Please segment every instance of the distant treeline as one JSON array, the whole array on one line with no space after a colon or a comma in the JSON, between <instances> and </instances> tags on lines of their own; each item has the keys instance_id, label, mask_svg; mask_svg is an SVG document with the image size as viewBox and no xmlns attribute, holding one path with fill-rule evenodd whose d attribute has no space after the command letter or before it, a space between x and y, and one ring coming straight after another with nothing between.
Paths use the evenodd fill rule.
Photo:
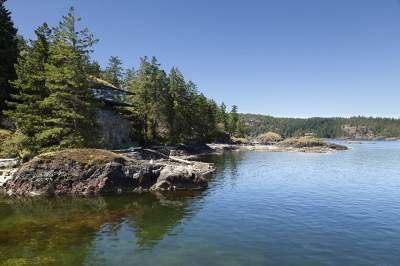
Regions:
<instances>
[{"instance_id":1,"label":"distant treeline","mask_svg":"<svg viewBox=\"0 0 400 266\"><path fill-rule=\"evenodd\" d=\"M360 138L364 139L383 138L400 138L400 119L388 118L357 117L343 118L338 117L332 118L309 118L305 119L301 118L281 118L263 115L247 114L240 114L240 119L245 126L246 133L250 136L255 136L270 131L278 133L284 137L300 136L306 133L313 133L321 137L328 138Z\"/></svg>"}]
</instances>

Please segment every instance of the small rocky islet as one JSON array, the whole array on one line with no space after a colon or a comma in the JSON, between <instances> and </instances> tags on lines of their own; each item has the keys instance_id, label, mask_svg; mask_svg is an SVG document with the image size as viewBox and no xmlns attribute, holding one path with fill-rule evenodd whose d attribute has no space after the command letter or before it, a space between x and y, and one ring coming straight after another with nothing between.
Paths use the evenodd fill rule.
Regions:
<instances>
[{"instance_id":1,"label":"small rocky islet","mask_svg":"<svg viewBox=\"0 0 400 266\"><path fill-rule=\"evenodd\" d=\"M206 188L208 184L207 176L215 170L212 164L192 160L206 154L220 154L240 150L256 150L282 152L311 152L324 153L347 149L347 147L327 142L314 136L305 136L298 138L281 139L275 135L269 134L271 139L256 138L254 142L229 144L185 145L174 147L161 146L148 148L135 148L113 152L108 150L92 149L68 149L39 155L27 162L17 166L14 161L4 161L3 172L0 181L0 194L19 196L50 196L73 195L98 195L154 191L202 190Z\"/></svg>"},{"instance_id":2,"label":"small rocky islet","mask_svg":"<svg viewBox=\"0 0 400 266\"><path fill-rule=\"evenodd\" d=\"M134 192L153 191L199 190L207 187L206 175L214 170L211 164L185 161L180 159L166 158L156 151L150 150L140 150L131 152L132 156L117 153L105 150L91 149L70 149L44 154L37 156L30 161L19 166L1 186L2 194L22 196L48 196L71 195L98 195ZM143 155L148 157L150 153L154 159L147 159L137 158Z\"/></svg>"}]
</instances>

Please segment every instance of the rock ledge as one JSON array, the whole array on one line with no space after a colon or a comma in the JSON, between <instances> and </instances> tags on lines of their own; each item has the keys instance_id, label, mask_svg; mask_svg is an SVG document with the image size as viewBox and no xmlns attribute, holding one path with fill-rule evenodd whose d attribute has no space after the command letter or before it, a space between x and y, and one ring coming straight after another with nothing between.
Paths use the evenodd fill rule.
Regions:
<instances>
[{"instance_id":1,"label":"rock ledge","mask_svg":"<svg viewBox=\"0 0 400 266\"><path fill-rule=\"evenodd\" d=\"M211 165L198 162L177 161L167 159L153 160L140 160L105 150L91 149L70 149L51 153L43 154L36 157L19 167L13 174L12 178L8 179L0 188L2 192L11 195L33 196L74 195L87 195L106 194L156 190L154 191L199 190L207 187L207 180L203 177L214 169Z\"/></svg>"}]
</instances>

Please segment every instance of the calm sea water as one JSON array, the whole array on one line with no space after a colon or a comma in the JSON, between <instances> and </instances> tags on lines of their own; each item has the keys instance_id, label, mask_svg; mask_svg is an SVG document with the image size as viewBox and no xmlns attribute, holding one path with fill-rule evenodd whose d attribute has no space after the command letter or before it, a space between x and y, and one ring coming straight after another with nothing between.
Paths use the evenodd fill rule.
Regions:
<instances>
[{"instance_id":1,"label":"calm sea water","mask_svg":"<svg viewBox=\"0 0 400 266\"><path fill-rule=\"evenodd\" d=\"M352 150L330 154L239 152L205 159L216 163L218 168L207 190L199 193L149 194L88 198L18 199L0 198L0 264L19 265L236 265L400 265L400 142L365 143L350 145Z\"/></svg>"}]
</instances>

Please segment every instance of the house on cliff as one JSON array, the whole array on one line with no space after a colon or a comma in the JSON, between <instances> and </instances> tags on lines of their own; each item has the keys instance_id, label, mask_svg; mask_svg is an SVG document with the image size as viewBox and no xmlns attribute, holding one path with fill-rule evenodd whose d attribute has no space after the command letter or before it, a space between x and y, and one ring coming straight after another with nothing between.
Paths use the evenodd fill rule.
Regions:
<instances>
[{"instance_id":1,"label":"house on cliff","mask_svg":"<svg viewBox=\"0 0 400 266\"><path fill-rule=\"evenodd\" d=\"M103 80L95 77L90 77L89 80L91 84L90 90L92 91L94 98L98 100L100 104L96 107L94 119L97 121L99 128L100 147L106 149L122 149L131 147L135 144L134 139L134 135L132 121L126 118L122 111L134 106L127 100L133 94L127 91L122 90ZM13 122L5 117L0 117L0 128L7 129L13 131L15 130L15 126Z\"/></svg>"},{"instance_id":2,"label":"house on cliff","mask_svg":"<svg viewBox=\"0 0 400 266\"><path fill-rule=\"evenodd\" d=\"M100 138L99 142L104 149L121 149L130 147L134 145L133 132L133 127L132 122L128 119L120 112L121 108L128 107L132 107L132 105L128 100L129 96L134 94L116 87L113 85L101 79L94 77L89 77L92 84L91 89L95 99L96 99L101 103L99 108L97 106L95 113L96 113L95 118L99 127L99 134Z\"/></svg>"}]
</instances>

